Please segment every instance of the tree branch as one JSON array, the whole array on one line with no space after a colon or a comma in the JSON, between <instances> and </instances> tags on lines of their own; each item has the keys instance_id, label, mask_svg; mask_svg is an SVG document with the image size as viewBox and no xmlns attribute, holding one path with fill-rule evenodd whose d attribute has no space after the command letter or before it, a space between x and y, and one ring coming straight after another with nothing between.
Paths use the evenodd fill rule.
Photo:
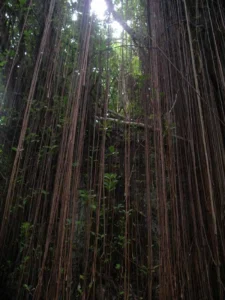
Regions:
<instances>
[{"instance_id":1,"label":"tree branch","mask_svg":"<svg viewBox=\"0 0 225 300\"><path fill-rule=\"evenodd\" d=\"M109 121L117 123L122 124L133 126L135 126L141 128L146 128L146 125L143 123L131 121L129 121L121 119L112 118L106 117L106 118L98 116L96 116L96 120L101 121ZM184 137L173 134L172 133L172 137L173 137L179 140L190 142L190 140L184 138ZM151 130L159 131L159 129L155 129L151 126L149 124L147 128Z\"/></svg>"},{"instance_id":2,"label":"tree branch","mask_svg":"<svg viewBox=\"0 0 225 300\"><path fill-rule=\"evenodd\" d=\"M143 37L137 34L137 32L130 27L119 13L114 10L114 6L112 2L112 0L106 0L107 6L108 6L108 10L113 16L113 17L123 28L130 36L136 46L140 47L144 45L144 46L148 46L143 43Z\"/></svg>"},{"instance_id":3,"label":"tree branch","mask_svg":"<svg viewBox=\"0 0 225 300\"><path fill-rule=\"evenodd\" d=\"M135 126L143 128L145 128L145 125L146 124L137 122L124 120L123 119L109 118L110 117L104 118L105 117L96 116L96 120L100 120L104 121L102 120L110 121L114 122L128 125ZM151 126L148 126L148 128L153 129Z\"/></svg>"},{"instance_id":4,"label":"tree branch","mask_svg":"<svg viewBox=\"0 0 225 300\"><path fill-rule=\"evenodd\" d=\"M125 119L125 116L120 115L122 114L117 113L112 110L108 109L108 113L110 116L110 114L117 118L118 119L123 119L121 120Z\"/></svg>"}]
</instances>

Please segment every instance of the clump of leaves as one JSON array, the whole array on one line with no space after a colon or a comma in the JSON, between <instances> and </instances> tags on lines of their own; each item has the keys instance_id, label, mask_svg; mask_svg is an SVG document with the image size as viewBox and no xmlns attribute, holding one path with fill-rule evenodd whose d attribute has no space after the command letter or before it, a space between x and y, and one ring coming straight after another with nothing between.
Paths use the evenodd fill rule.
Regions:
<instances>
[{"instance_id":1,"label":"clump of leaves","mask_svg":"<svg viewBox=\"0 0 225 300\"><path fill-rule=\"evenodd\" d=\"M117 174L113 173L105 173L104 176L104 186L107 191L111 192L111 191L115 190L116 186L118 182Z\"/></svg>"},{"instance_id":2,"label":"clump of leaves","mask_svg":"<svg viewBox=\"0 0 225 300\"><path fill-rule=\"evenodd\" d=\"M22 252L23 250L28 244L31 234L33 227L33 225L32 224L28 222L24 222L24 224L23 222L20 228L20 251Z\"/></svg>"}]
</instances>

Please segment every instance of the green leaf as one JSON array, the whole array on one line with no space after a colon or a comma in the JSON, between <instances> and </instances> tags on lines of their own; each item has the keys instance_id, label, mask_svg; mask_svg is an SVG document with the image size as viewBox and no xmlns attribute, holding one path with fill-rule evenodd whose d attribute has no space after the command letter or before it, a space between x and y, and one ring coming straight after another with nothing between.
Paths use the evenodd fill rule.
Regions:
<instances>
[{"instance_id":1,"label":"green leaf","mask_svg":"<svg viewBox=\"0 0 225 300\"><path fill-rule=\"evenodd\" d=\"M31 228L31 224L28 222L24 222L23 224L22 222L21 229L21 230L26 231L30 229Z\"/></svg>"},{"instance_id":2,"label":"green leaf","mask_svg":"<svg viewBox=\"0 0 225 300\"><path fill-rule=\"evenodd\" d=\"M80 164L77 162L75 162L71 165L74 167L78 166Z\"/></svg>"},{"instance_id":3,"label":"green leaf","mask_svg":"<svg viewBox=\"0 0 225 300\"><path fill-rule=\"evenodd\" d=\"M97 207L96 204L93 203L89 206L94 210L96 210Z\"/></svg>"},{"instance_id":4,"label":"green leaf","mask_svg":"<svg viewBox=\"0 0 225 300\"><path fill-rule=\"evenodd\" d=\"M0 67L4 67L7 62L8 61L1 61L0 63Z\"/></svg>"},{"instance_id":5,"label":"green leaf","mask_svg":"<svg viewBox=\"0 0 225 300\"><path fill-rule=\"evenodd\" d=\"M114 153L115 151L115 147L114 146L110 146L109 149L110 153Z\"/></svg>"},{"instance_id":6,"label":"green leaf","mask_svg":"<svg viewBox=\"0 0 225 300\"><path fill-rule=\"evenodd\" d=\"M31 286L29 286L26 284L24 284L23 287L25 290L30 291Z\"/></svg>"},{"instance_id":7,"label":"green leaf","mask_svg":"<svg viewBox=\"0 0 225 300\"><path fill-rule=\"evenodd\" d=\"M24 6L26 2L26 0L19 0L20 6Z\"/></svg>"},{"instance_id":8,"label":"green leaf","mask_svg":"<svg viewBox=\"0 0 225 300\"><path fill-rule=\"evenodd\" d=\"M115 268L118 270L122 267L121 266L120 264L116 264Z\"/></svg>"}]
</instances>

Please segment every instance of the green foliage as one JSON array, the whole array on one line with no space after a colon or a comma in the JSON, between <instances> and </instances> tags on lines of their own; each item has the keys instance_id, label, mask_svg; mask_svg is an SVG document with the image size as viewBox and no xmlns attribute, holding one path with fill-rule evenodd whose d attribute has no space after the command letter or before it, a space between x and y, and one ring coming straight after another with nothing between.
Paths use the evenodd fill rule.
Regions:
<instances>
[{"instance_id":1,"label":"green foliage","mask_svg":"<svg viewBox=\"0 0 225 300\"><path fill-rule=\"evenodd\" d=\"M96 202L96 195L92 189L91 191L85 190L80 190L79 193L80 199L83 204L88 205L89 205L92 210L96 210L97 207Z\"/></svg>"},{"instance_id":2,"label":"green foliage","mask_svg":"<svg viewBox=\"0 0 225 300\"><path fill-rule=\"evenodd\" d=\"M144 76L142 75L141 75L140 62L139 57L134 55L135 56L132 56L131 64L132 74L134 77L139 76Z\"/></svg>"},{"instance_id":3,"label":"green foliage","mask_svg":"<svg viewBox=\"0 0 225 300\"><path fill-rule=\"evenodd\" d=\"M20 248L20 253L22 253L29 245L30 238L32 233L33 226L28 222L25 222L21 224L20 231L20 238L19 242ZM19 269L22 273L23 272L26 266L26 265L30 259L30 256L26 255L27 256L24 256L21 265L20 263Z\"/></svg>"},{"instance_id":4,"label":"green foliage","mask_svg":"<svg viewBox=\"0 0 225 300\"><path fill-rule=\"evenodd\" d=\"M27 0L19 0L19 2L20 6L24 6L26 4Z\"/></svg>"},{"instance_id":5,"label":"green foliage","mask_svg":"<svg viewBox=\"0 0 225 300\"><path fill-rule=\"evenodd\" d=\"M23 284L23 288L28 292L30 293L32 289L32 285Z\"/></svg>"},{"instance_id":6,"label":"green foliage","mask_svg":"<svg viewBox=\"0 0 225 300\"><path fill-rule=\"evenodd\" d=\"M21 229L21 238L26 240L29 236L30 234L30 230L31 230L33 226L28 222L24 222L23 224L22 222Z\"/></svg>"},{"instance_id":7,"label":"green foliage","mask_svg":"<svg viewBox=\"0 0 225 300\"><path fill-rule=\"evenodd\" d=\"M117 174L111 173L105 173L104 176L104 186L106 189L106 190L110 192L114 190L116 187L118 181L118 177Z\"/></svg>"},{"instance_id":8,"label":"green foliage","mask_svg":"<svg viewBox=\"0 0 225 300\"><path fill-rule=\"evenodd\" d=\"M4 67L6 65L7 61L8 60L1 60L0 63L0 67Z\"/></svg>"},{"instance_id":9,"label":"green foliage","mask_svg":"<svg viewBox=\"0 0 225 300\"><path fill-rule=\"evenodd\" d=\"M109 149L109 153L108 156L117 156L119 154L118 150L117 152L115 148L112 144L112 146L109 146L108 151Z\"/></svg>"}]
</instances>

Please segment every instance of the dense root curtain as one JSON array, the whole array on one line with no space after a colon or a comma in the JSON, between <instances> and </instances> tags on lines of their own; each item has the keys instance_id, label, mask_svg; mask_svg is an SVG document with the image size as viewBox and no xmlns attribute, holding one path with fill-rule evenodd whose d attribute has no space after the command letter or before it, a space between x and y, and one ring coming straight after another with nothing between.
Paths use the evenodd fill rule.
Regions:
<instances>
[{"instance_id":1,"label":"dense root curtain","mask_svg":"<svg viewBox=\"0 0 225 300\"><path fill-rule=\"evenodd\" d=\"M225 168L225 92L224 69L225 65L224 14L225 7L222 1L168 1L164 0L130 1L107 1L108 13L104 26L99 26L95 17L90 17L90 0L74 1L20 1L14 6L9 0L0 5L0 32L1 62L0 93L2 97L0 111L0 175L1 217L0 240L1 246L0 265L1 289L5 298L14 299L161 299L224 299L225 291L225 218L224 214ZM113 18L125 29L119 42L113 38L110 22Z\"/></svg>"}]
</instances>

